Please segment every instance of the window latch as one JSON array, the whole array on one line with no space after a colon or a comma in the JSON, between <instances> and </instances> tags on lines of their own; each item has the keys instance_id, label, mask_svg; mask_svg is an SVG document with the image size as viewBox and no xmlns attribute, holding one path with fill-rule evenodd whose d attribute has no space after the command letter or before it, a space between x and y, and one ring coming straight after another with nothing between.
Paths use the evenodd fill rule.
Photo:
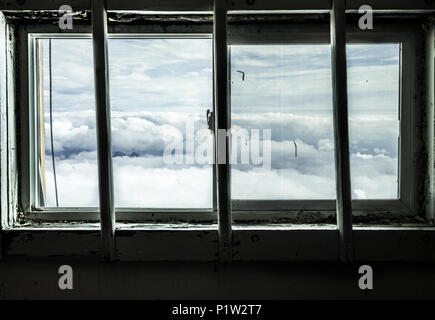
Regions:
<instances>
[{"instance_id":1,"label":"window latch","mask_svg":"<svg viewBox=\"0 0 435 320\"><path fill-rule=\"evenodd\" d=\"M213 134L215 131L215 125L214 112L210 111L210 109L207 109L206 115L208 127L208 128Z\"/></svg>"}]
</instances>

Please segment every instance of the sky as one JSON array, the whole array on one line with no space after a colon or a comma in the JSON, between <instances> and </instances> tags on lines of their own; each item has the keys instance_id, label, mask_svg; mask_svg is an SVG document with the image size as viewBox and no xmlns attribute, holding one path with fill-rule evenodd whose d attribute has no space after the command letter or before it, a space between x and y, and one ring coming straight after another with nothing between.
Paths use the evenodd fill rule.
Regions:
<instances>
[{"instance_id":1,"label":"sky","mask_svg":"<svg viewBox=\"0 0 435 320\"><path fill-rule=\"evenodd\" d=\"M175 208L212 208L212 164L186 161L193 158L197 160L213 148L212 135L207 129L206 112L213 106L212 75L212 39L109 39L109 66L115 201L116 207ZM271 133L269 165L257 164L251 156L248 163L233 164L231 171L232 181L231 190L233 199L335 199L335 184L330 53L329 45L243 45L231 47L231 69L229 83L231 95L231 126L233 136L247 134L248 140L237 143L238 154L244 146L256 151L253 130L260 129L260 138L268 128ZM354 199L391 199L397 197L398 144L399 129L398 112L400 46L396 44L373 44L369 45L348 45L348 78L352 195ZM53 137L59 206L74 207L98 206L95 103L93 87L92 44L90 39L52 39L53 115ZM48 44L47 38L43 43L46 182L46 206L56 206L50 143ZM164 154L172 146L182 150L182 164L165 161ZM260 140L260 155L267 145Z\"/></svg>"}]
</instances>

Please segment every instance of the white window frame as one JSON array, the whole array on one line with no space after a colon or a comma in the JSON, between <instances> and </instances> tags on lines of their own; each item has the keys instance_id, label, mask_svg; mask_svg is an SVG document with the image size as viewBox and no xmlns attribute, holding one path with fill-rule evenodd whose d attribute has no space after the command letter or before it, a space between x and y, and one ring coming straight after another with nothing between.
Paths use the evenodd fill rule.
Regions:
<instances>
[{"instance_id":1,"label":"white window frame","mask_svg":"<svg viewBox=\"0 0 435 320\"><path fill-rule=\"evenodd\" d=\"M37 44L36 39L41 38L68 39L91 39L92 35L89 31L89 26L81 26L70 33L53 32L52 30L58 30L49 25L27 25L25 30L20 30L19 34L21 46L28 46L27 56L21 55L22 66L28 69L28 85L21 81L20 86L23 92L29 92L28 97L29 108L27 114L25 110L21 110L23 119L29 119L29 124L21 126L21 137L29 136L29 143L22 139L22 156L24 161L21 162L22 178L21 191L22 207L27 221L42 221L46 222L71 221L95 222L99 220L99 207L57 207L43 208L39 204L38 180L39 182L37 150L38 140L38 125L37 86L37 64L36 60ZM217 167L213 164L213 205L211 209L183 208L179 209L163 208L130 208L126 207L116 208L118 222L136 222L175 221L192 221L212 223L217 221L215 172ZM164 33L154 31L156 26L117 26L113 28L113 33L109 33L109 38L178 39L212 39L209 26L186 27L184 33L182 28L173 25L174 32ZM29 185L29 190L24 186Z\"/></svg>"},{"instance_id":2,"label":"white window frame","mask_svg":"<svg viewBox=\"0 0 435 320\"><path fill-rule=\"evenodd\" d=\"M400 135L398 173L398 186L399 190L397 199L379 199L351 200L354 214L363 213L370 213L375 214L390 213L396 216L412 216L418 213L418 191L415 182L418 175L417 169L413 163L412 158L417 138L411 128L417 124L417 118L416 109L413 105L412 97L414 68L413 62L416 58L415 47L416 36L413 25L379 26L369 32L353 29L346 34L348 44L393 43L400 43L401 47L400 86L399 111L400 115ZM265 25L261 29L257 26L246 26L238 28L229 34L229 45L302 44L329 44L329 32L328 28L313 26L308 26L310 32L306 33L301 30L304 26L297 25L290 27L269 27ZM267 211L272 213L276 211L319 211L326 215L335 213L335 200L310 200L299 199L295 200L233 200L233 211Z\"/></svg>"},{"instance_id":3,"label":"white window frame","mask_svg":"<svg viewBox=\"0 0 435 320\"><path fill-rule=\"evenodd\" d=\"M399 176L398 186L400 190L398 199L352 200L354 214L391 214L397 216L414 216L418 210L417 191L413 182L418 174L411 158L412 149L416 139L410 121L400 121ZM403 30L399 30L395 27L384 26L369 33L355 30L347 33L347 43L401 43L402 50L401 65L401 89L400 107L401 119L416 119L415 110L412 106L412 86L414 43L414 32L408 30L409 26L402 26ZM311 213L318 212L320 219L335 216L335 200L232 200L234 218L243 221L266 221L274 219L294 219L301 211ZM274 27L262 26L261 33L255 30L259 25L229 28L228 45L262 44L329 44L329 33L323 26L307 25L308 32L303 32L301 25L286 27ZM30 205L22 207L27 208L26 214L34 220L51 221L98 221L99 207L66 207L41 209L38 204L38 181L36 152L30 143L29 155L30 159L30 193L28 197ZM202 222L216 222L216 177L213 173L213 208L209 210L197 209L116 208L118 221L131 221L186 220ZM59 33L31 32L32 27L28 27L25 33L28 37L29 81L30 139L37 145L37 113L33 112L37 103L36 90L36 38L72 38L88 39L93 36L89 33ZM211 38L211 33L137 33L136 28L132 28L130 33L111 33L108 38ZM36 29L48 29L40 25ZM28 198L23 194L23 200Z\"/></svg>"},{"instance_id":4,"label":"white window frame","mask_svg":"<svg viewBox=\"0 0 435 320\"><path fill-rule=\"evenodd\" d=\"M40 112L34 112L39 109L38 100L37 58L38 46L36 39L92 39L92 34L86 33L70 33L66 34L52 33L28 33L29 53L29 66L30 76L33 75L33 79L29 88L30 104L29 112L31 127L30 138L38 147L40 139L38 127L41 122L40 116ZM98 213L99 207L44 207L39 200L43 195L40 186L39 162L38 155L35 148L31 147L29 152L30 160L30 179L31 183L30 194L31 203L30 208L30 214L42 212L52 215L63 215L69 212L73 214L81 213L81 216ZM216 191L215 174L212 174L213 178L213 188L212 205L210 209L206 208L182 208L178 209L166 208L149 208L121 207L115 209L121 215L128 215L128 219L141 213L161 213L192 212L199 214L208 215L216 211ZM206 33L178 33L180 34L172 33L115 33L108 36L109 39L208 39L212 39L212 34ZM215 173L215 165L213 165L212 172ZM214 112L213 104L210 111Z\"/></svg>"},{"instance_id":5,"label":"white window frame","mask_svg":"<svg viewBox=\"0 0 435 320\"><path fill-rule=\"evenodd\" d=\"M412 216L416 214L418 207L415 184L412 183L418 173L412 163L411 155L413 146L416 138L411 129L413 124L409 121L400 120L399 167L399 199L352 200L354 214L364 213L379 214L388 213L397 216ZM361 31L348 32L348 43L401 43L401 55L401 88L400 109L401 119L416 119L415 110L412 106L412 80L413 68L412 64L415 38L409 26L403 26L403 31L397 30L397 27L386 26L369 33ZM235 219L251 221L257 220L266 222L272 219L295 218L300 211L309 213L320 212L319 218L335 217L335 200L300 200L232 200L233 214ZM308 25L309 32L301 32L301 26L280 28L263 26L260 33L254 30L258 25L241 28L230 29L228 45L266 44L329 44L329 31L324 28ZM75 207L41 208L38 204L38 179L36 155L31 143L30 156L31 161L30 176L31 186L29 198L31 203L27 214L35 220L52 221L66 220L77 221L98 221L99 207ZM175 219L208 222L216 221L216 177L213 173L213 208L209 210L198 209L116 208L118 221L162 221ZM36 91L36 43L35 39L42 38L72 38L88 39L92 37L90 33L33 33L29 31L27 34L29 46L29 75L35 75L30 80L29 90L30 104L30 138L37 145L36 125L38 121L37 117L38 113L32 112L37 104ZM109 34L109 38L211 38L211 33L171 33L167 34L157 33L113 33Z\"/></svg>"}]
</instances>

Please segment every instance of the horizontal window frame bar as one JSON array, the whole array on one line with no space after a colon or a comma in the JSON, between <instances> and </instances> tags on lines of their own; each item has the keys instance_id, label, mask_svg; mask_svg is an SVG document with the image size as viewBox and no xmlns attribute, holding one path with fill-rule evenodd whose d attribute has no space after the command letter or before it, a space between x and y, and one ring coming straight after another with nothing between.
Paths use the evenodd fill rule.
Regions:
<instances>
[{"instance_id":1,"label":"horizontal window frame bar","mask_svg":"<svg viewBox=\"0 0 435 320\"><path fill-rule=\"evenodd\" d=\"M213 208L179 208L181 209L175 208L152 208L130 207L115 207L116 211L121 213L146 212L150 212L154 213L165 212L213 212ZM97 207L58 207L60 208L54 207L47 207L42 209L36 210L32 210L31 213L42 212L80 212L78 211L87 212L98 212L99 208Z\"/></svg>"},{"instance_id":2,"label":"horizontal window frame bar","mask_svg":"<svg viewBox=\"0 0 435 320\"><path fill-rule=\"evenodd\" d=\"M295 201L285 201L280 200L276 201L254 201L243 204L243 208L240 207L240 203L232 200L233 212L233 222L238 223L251 222L266 223L274 220L289 220L297 222L299 213L311 213L316 216L311 218L313 223L323 223L319 221L328 218L334 218L336 214L335 204L335 200ZM130 208L115 208L117 222L132 222L143 223L149 221L156 223L163 223L166 221L186 221L198 223L202 222L213 223L217 221L217 211L197 209L152 209ZM26 221L31 222L53 222L60 221L83 222L99 222L99 209L95 207L93 208L49 208L42 210L32 211L26 215ZM352 200L353 215L366 214L382 214L383 217L390 215L396 218L413 216L414 214L401 200Z\"/></svg>"},{"instance_id":3,"label":"horizontal window frame bar","mask_svg":"<svg viewBox=\"0 0 435 320\"><path fill-rule=\"evenodd\" d=\"M336 211L336 200L334 199L327 200L233 200L233 209L237 211L285 211L297 210L306 211ZM355 199L352 202L352 207L353 211L388 211L392 212L412 214L407 206L399 199L369 199L365 200Z\"/></svg>"},{"instance_id":4,"label":"horizontal window frame bar","mask_svg":"<svg viewBox=\"0 0 435 320\"><path fill-rule=\"evenodd\" d=\"M233 199L232 202L233 209L237 211L261 211L261 207L265 210L296 210L300 208L307 210L316 210L335 211L335 199L305 199L283 200L247 200ZM405 205L400 199L353 199L352 202L356 210L365 210L368 206L378 211L385 210L389 207L393 207L400 208ZM149 212L153 213L168 212L213 212L213 208L152 208L130 207L115 207L116 211L120 213L144 213ZM98 212L98 207L46 207L41 209L33 210L29 213L46 212Z\"/></svg>"},{"instance_id":5,"label":"horizontal window frame bar","mask_svg":"<svg viewBox=\"0 0 435 320\"><path fill-rule=\"evenodd\" d=\"M213 2L209 0L190 0L181 2L177 0L149 0L145 2L140 0L132 0L128 1L118 0L107 0L107 11L160 11L164 12L169 11L213 12ZM277 0L259 1L252 3L242 0L234 0L229 2L228 11L244 11L248 12L265 11L271 12L278 11L324 11L332 9L330 1L325 0L285 1L285 2ZM384 11L404 11L415 10L427 12L435 10L435 3L427 4L423 1L417 3L412 0L378 0L372 5L375 10ZM40 0L38 1L12 1L0 3L0 10L51 10L58 11L59 7L66 3L62 0ZM91 10L91 0L75 0L73 6L73 10ZM348 0L346 3L346 11L353 11L358 10L360 6L367 3L362 0Z\"/></svg>"},{"instance_id":6,"label":"horizontal window frame bar","mask_svg":"<svg viewBox=\"0 0 435 320\"><path fill-rule=\"evenodd\" d=\"M319 25L314 25L310 22L299 24L291 23L279 25L269 25L262 22L246 25L229 25L228 45L259 45L263 44L272 45L298 44L311 45L319 44L330 45L330 38L329 25L325 24ZM374 29L369 31L356 29L353 24L347 24L346 31L346 44L371 43L394 43L398 42L405 43L409 42L413 34L416 27L415 23L411 23L407 22L399 23L395 21L390 23L379 23Z\"/></svg>"},{"instance_id":7,"label":"horizontal window frame bar","mask_svg":"<svg viewBox=\"0 0 435 320\"><path fill-rule=\"evenodd\" d=\"M153 33L148 32L142 33L132 32L130 33L108 33L108 39L132 39L130 38L139 39L212 39L212 33ZM46 39L50 38L55 39L92 39L92 34L87 32L81 33L29 33L29 39Z\"/></svg>"}]
</instances>

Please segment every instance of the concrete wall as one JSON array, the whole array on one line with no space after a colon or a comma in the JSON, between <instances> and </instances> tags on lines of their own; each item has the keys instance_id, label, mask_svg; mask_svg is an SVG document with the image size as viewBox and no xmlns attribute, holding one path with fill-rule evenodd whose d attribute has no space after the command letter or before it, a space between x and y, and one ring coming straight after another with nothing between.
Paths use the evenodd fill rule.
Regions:
<instances>
[{"instance_id":1,"label":"concrete wall","mask_svg":"<svg viewBox=\"0 0 435 320\"><path fill-rule=\"evenodd\" d=\"M211 263L109 263L91 261L87 262L43 261L11 261L0 263L0 299L248 299L429 299L435 299L435 263L367 263L373 267L374 290L361 291L358 286L359 276L358 272L359 264L321 263L279 263L275 262L253 263L235 263L231 265L222 265ZM74 272L74 290L60 290L58 286L59 275L58 269L61 264L70 264Z\"/></svg>"}]
</instances>

